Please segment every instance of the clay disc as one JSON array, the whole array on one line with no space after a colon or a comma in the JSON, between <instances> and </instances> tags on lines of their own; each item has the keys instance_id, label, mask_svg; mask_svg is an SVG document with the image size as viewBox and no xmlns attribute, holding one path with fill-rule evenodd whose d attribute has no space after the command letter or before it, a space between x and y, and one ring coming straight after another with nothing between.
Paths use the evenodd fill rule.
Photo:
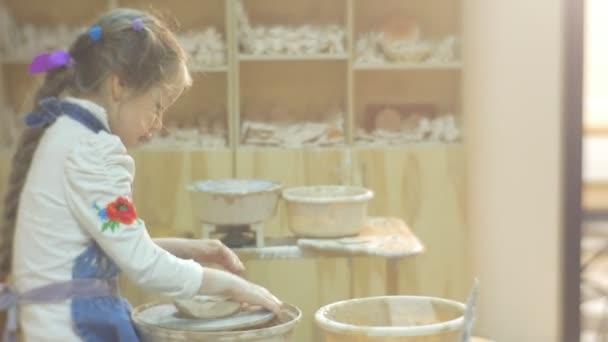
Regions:
<instances>
[{"instance_id":1,"label":"clay disc","mask_svg":"<svg viewBox=\"0 0 608 342\"><path fill-rule=\"evenodd\" d=\"M227 297L215 296L197 296L191 299L179 300L175 300L174 303L178 311L182 316L190 318L215 319L230 316L235 314L239 311L241 306L239 303L231 301Z\"/></svg>"},{"instance_id":2,"label":"clay disc","mask_svg":"<svg viewBox=\"0 0 608 342\"><path fill-rule=\"evenodd\" d=\"M267 323L274 319L274 314L264 309L257 307L244 308L238 313L229 317L214 319L196 319L183 317L172 303L165 303L153 306L143 311L138 315L138 319L143 323L174 330L183 331L200 331L198 332L225 331L255 327Z\"/></svg>"}]
</instances>

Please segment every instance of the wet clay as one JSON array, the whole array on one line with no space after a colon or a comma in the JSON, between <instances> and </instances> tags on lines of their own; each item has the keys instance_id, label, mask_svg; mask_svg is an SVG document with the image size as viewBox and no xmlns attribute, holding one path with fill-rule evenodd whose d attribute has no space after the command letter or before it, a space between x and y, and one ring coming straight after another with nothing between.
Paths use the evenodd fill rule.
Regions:
<instances>
[{"instance_id":1,"label":"wet clay","mask_svg":"<svg viewBox=\"0 0 608 342\"><path fill-rule=\"evenodd\" d=\"M212 319L228 317L238 313L240 309L240 304L236 302L230 301L228 297L214 296L197 296L193 298L185 300L175 300L174 304L181 316L189 318Z\"/></svg>"}]
</instances>

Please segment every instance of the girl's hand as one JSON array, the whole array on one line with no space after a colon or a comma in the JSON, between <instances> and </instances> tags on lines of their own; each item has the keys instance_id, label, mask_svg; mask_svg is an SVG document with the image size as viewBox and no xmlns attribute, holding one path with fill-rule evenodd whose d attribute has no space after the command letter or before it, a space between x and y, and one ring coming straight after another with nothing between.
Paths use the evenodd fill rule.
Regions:
<instances>
[{"instance_id":1,"label":"girl's hand","mask_svg":"<svg viewBox=\"0 0 608 342\"><path fill-rule=\"evenodd\" d=\"M174 255L180 258L187 259L192 259L200 263L211 263L216 264L233 273L241 273L246 269L235 253L226 246L220 240L201 239L167 238L158 238L154 240L157 245Z\"/></svg>"},{"instance_id":2,"label":"girl's hand","mask_svg":"<svg viewBox=\"0 0 608 342\"><path fill-rule=\"evenodd\" d=\"M279 315L281 311L281 307L283 304L280 300L273 295L265 288L242 279L243 284L232 290L231 300L241 303L245 303L251 305L257 305L265 308L277 315Z\"/></svg>"},{"instance_id":3,"label":"girl's hand","mask_svg":"<svg viewBox=\"0 0 608 342\"><path fill-rule=\"evenodd\" d=\"M266 289L258 285L252 283L233 274L220 270L205 268L203 274L202 285L199 293L202 295L225 295L230 297L232 301L254 305L261 306L278 315L280 314L282 302L279 300Z\"/></svg>"},{"instance_id":4,"label":"girl's hand","mask_svg":"<svg viewBox=\"0 0 608 342\"><path fill-rule=\"evenodd\" d=\"M281 312L282 302L265 288L242 279L248 284L243 284L243 286L234 290L231 297L234 302L245 303L251 305L258 305L271 311L278 316Z\"/></svg>"},{"instance_id":5,"label":"girl's hand","mask_svg":"<svg viewBox=\"0 0 608 342\"><path fill-rule=\"evenodd\" d=\"M190 240L191 258L201 263L211 263L216 264L233 273L241 273L246 269L236 254L229 248L223 244L220 240L203 239L201 240Z\"/></svg>"}]
</instances>

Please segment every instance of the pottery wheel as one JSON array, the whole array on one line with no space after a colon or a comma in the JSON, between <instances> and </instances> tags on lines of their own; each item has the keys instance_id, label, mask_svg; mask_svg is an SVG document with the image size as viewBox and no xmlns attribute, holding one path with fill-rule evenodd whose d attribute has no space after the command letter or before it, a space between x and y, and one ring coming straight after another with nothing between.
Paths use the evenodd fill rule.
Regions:
<instances>
[{"instance_id":1,"label":"pottery wheel","mask_svg":"<svg viewBox=\"0 0 608 342\"><path fill-rule=\"evenodd\" d=\"M235 315L229 317L214 319L193 319L180 316L176 308L173 304L167 303L153 306L141 312L138 317L142 322L148 324L168 329L183 331L225 331L248 328L264 324L269 322L274 318L274 314L264 309L258 308L245 308Z\"/></svg>"}]
</instances>

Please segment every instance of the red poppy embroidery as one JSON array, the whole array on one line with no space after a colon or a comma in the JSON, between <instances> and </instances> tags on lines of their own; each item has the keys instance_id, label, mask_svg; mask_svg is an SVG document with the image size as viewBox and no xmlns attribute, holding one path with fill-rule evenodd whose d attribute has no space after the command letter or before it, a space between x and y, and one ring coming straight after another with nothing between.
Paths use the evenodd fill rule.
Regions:
<instances>
[{"instance_id":1,"label":"red poppy embroidery","mask_svg":"<svg viewBox=\"0 0 608 342\"><path fill-rule=\"evenodd\" d=\"M96 203L92 206L98 211L98 216L103 220L102 232L103 232L109 229L113 232L118 228L120 224L129 225L133 224L138 219L136 210L133 204L125 197L120 197L111 203L105 208L99 208Z\"/></svg>"}]
</instances>

